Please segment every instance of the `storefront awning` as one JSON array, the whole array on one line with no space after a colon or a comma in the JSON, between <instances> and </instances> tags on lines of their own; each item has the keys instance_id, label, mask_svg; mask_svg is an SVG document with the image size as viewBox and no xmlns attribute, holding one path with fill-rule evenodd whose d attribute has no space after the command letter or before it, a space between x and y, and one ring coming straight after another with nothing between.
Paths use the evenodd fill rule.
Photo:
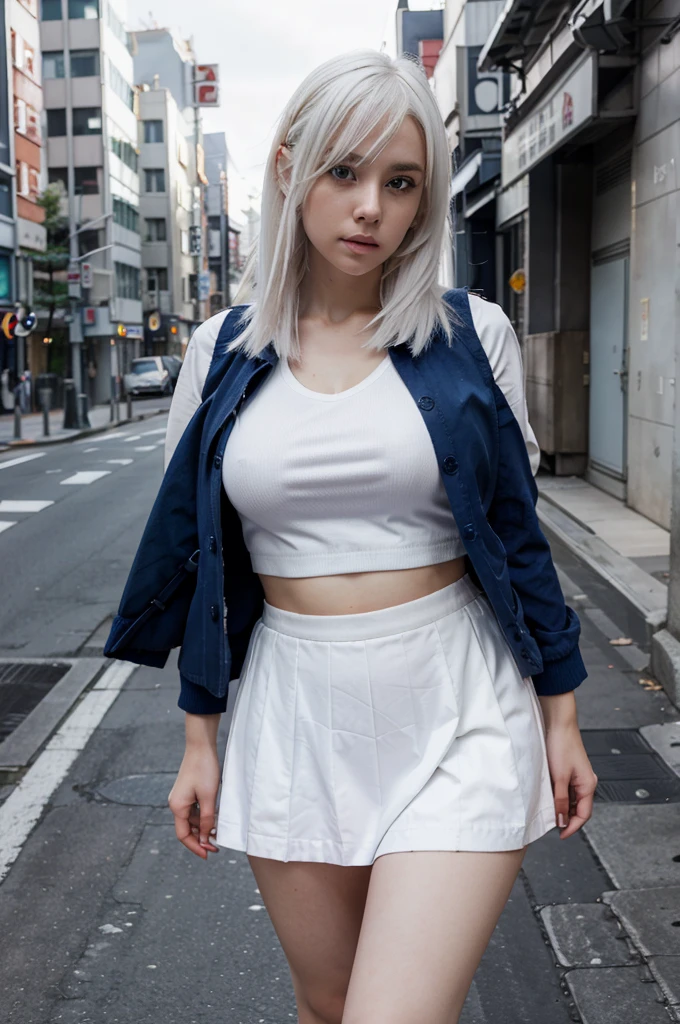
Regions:
<instances>
[{"instance_id":1,"label":"storefront awning","mask_svg":"<svg viewBox=\"0 0 680 1024\"><path fill-rule=\"evenodd\" d=\"M463 191L468 183L475 177L481 165L483 156L482 150L478 149L468 158L462 163L452 178L451 183L450 197L451 199L456 195Z\"/></svg>"},{"instance_id":2,"label":"storefront awning","mask_svg":"<svg viewBox=\"0 0 680 1024\"><path fill-rule=\"evenodd\" d=\"M503 68L518 62L526 63L530 61L555 23L557 17L564 8L563 0L546 0L542 3L536 3L536 0L506 0L506 4L501 12L477 61L477 66L480 71L489 71L495 68Z\"/></svg>"}]
</instances>

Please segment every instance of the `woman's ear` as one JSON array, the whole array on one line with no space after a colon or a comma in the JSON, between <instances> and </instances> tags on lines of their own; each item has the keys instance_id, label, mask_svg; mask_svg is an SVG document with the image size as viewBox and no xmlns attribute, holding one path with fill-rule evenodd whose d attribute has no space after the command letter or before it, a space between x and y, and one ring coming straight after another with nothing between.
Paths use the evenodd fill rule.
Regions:
<instances>
[{"instance_id":1,"label":"woman's ear","mask_svg":"<svg viewBox=\"0 0 680 1024\"><path fill-rule=\"evenodd\" d=\"M278 183L285 197L288 195L290 188L290 179L292 171L292 150L284 144L281 144L277 150L276 159L276 172Z\"/></svg>"}]
</instances>

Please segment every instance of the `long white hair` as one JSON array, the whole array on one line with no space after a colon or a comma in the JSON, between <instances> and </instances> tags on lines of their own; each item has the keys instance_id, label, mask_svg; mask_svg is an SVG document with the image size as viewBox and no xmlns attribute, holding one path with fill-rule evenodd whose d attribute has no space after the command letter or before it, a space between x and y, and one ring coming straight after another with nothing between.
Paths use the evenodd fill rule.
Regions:
<instances>
[{"instance_id":1,"label":"long white hair","mask_svg":"<svg viewBox=\"0 0 680 1024\"><path fill-rule=\"evenodd\" d=\"M421 63L406 55L395 59L375 50L363 49L336 56L314 69L295 91L281 115L265 167L259 238L250 253L235 302L252 293L255 301L246 307L239 323L247 325L228 347L254 357L272 341L279 357L301 358L297 326L300 286L307 268L307 239L301 219L304 200L317 179L339 163L385 121L384 129L364 158L368 161L386 145L410 114L422 128L426 151L424 185L415 229L410 227L398 249L384 264L380 287L381 309L365 328L376 331L363 347L377 351L406 341L413 356L422 352L436 327L441 326L450 345L452 340L451 321L460 322L454 311L442 299L443 287L437 283L439 258L444 244L451 246L451 224L449 200L450 160L445 126ZM285 196L277 178L276 153L282 143L292 152L291 173Z\"/></svg>"}]
</instances>

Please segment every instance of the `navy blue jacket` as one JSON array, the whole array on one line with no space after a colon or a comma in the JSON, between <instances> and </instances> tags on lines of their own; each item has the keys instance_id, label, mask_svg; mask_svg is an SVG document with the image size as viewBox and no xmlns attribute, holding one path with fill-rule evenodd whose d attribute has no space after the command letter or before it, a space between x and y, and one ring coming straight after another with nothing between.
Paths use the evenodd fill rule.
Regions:
<instances>
[{"instance_id":1,"label":"navy blue jacket","mask_svg":"<svg viewBox=\"0 0 680 1024\"><path fill-rule=\"evenodd\" d=\"M229 681L239 676L253 627L262 614L264 593L245 546L239 516L225 494L221 471L222 457L241 402L258 387L279 359L271 343L255 358L225 348L238 333L240 306L227 315L218 338L200 405L184 431L167 468L141 540L104 651L107 656L163 668L172 648L181 647L179 662L181 689L178 706L189 713L210 714L225 711ZM521 430L495 378L474 327L466 290L454 289L444 295L465 326L454 325L453 345L438 328L424 351L414 359L405 343L388 348L390 357L421 413L431 437L452 512L465 545L468 572L486 594L522 675L531 676L537 694L548 695L574 690L587 675L578 647L580 624L574 611L565 604L547 542L540 528L535 509L537 491Z\"/></svg>"}]
</instances>

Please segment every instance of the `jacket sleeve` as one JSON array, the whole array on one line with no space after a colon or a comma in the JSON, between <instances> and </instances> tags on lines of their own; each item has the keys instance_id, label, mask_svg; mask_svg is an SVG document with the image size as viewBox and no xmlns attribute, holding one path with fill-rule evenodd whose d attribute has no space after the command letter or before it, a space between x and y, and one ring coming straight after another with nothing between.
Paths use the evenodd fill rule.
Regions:
<instances>
[{"instance_id":1,"label":"jacket sleeve","mask_svg":"<svg viewBox=\"0 0 680 1024\"><path fill-rule=\"evenodd\" d=\"M580 623L576 614L565 602L553 562L549 544L541 529L535 507L538 493L524 435L504 391L494 378L493 386L498 414L499 436L498 468L495 492L487 514L488 521L505 548L511 584L521 603L526 625L538 646L542 657L543 670L531 678L538 695L552 695L573 690L588 676L579 649ZM508 345L503 357L506 362L506 378L521 382L520 408L524 405L523 373L519 345Z\"/></svg>"}]
</instances>

